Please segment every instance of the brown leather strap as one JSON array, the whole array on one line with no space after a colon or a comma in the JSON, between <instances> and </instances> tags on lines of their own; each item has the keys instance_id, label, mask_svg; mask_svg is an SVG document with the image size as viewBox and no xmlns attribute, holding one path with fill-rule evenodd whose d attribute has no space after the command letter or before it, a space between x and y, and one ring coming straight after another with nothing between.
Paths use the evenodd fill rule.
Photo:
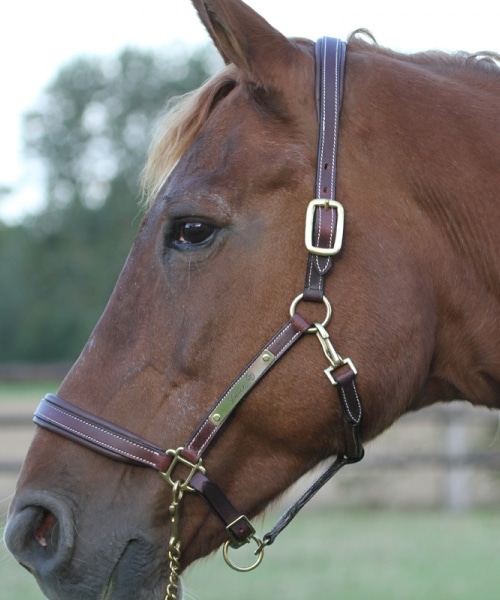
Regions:
<instances>
[{"instance_id":1,"label":"brown leather strap","mask_svg":"<svg viewBox=\"0 0 500 600\"><path fill-rule=\"evenodd\" d=\"M334 372L333 377L336 382L343 412L344 434L345 445L344 450L344 455L349 462L356 462L362 459L364 455L364 451L360 436L359 427L361 422L362 412L361 400L357 388L355 379L356 375L350 366L347 365Z\"/></svg>"},{"instance_id":2,"label":"brown leather strap","mask_svg":"<svg viewBox=\"0 0 500 600\"><path fill-rule=\"evenodd\" d=\"M239 511L234 507L227 497L214 482L209 479L201 472L197 472L191 480L190 484L196 491L207 503L223 523L225 527L231 542L231 546L237 548L244 544L255 534L255 530L248 519Z\"/></svg>"},{"instance_id":3,"label":"brown leather strap","mask_svg":"<svg viewBox=\"0 0 500 600\"><path fill-rule=\"evenodd\" d=\"M316 185L316 195L317 199L334 200L336 189L336 163L340 114L342 99L346 43L340 40L326 37L317 41L316 48L316 79L318 115L320 125ZM331 269L333 262L332 256L323 256L310 252L308 260L304 290L304 300L319 302L323 300L324 286L324 277ZM315 247L329 249L334 247L339 232L337 228L337 209L318 206L315 212L313 235Z\"/></svg>"},{"instance_id":4,"label":"brown leather strap","mask_svg":"<svg viewBox=\"0 0 500 600\"><path fill-rule=\"evenodd\" d=\"M94 415L52 394L47 394L35 411L34 422L38 425L113 459L128 463L150 467L165 474L172 463L172 455L133 433L112 423ZM296 312L250 362L219 399L181 453L184 458L193 464L197 463L226 420L255 385L305 332L311 325ZM189 485L210 505L212 509L223 522L233 547L238 547L245 543L254 535L255 531L247 518L237 511L219 487L198 470L190 480ZM214 420L214 415L222 414L222 405L224 405L224 417Z\"/></svg>"},{"instance_id":5,"label":"brown leather strap","mask_svg":"<svg viewBox=\"0 0 500 600\"><path fill-rule=\"evenodd\" d=\"M340 40L331 38L321 38L316 44L316 70L318 115L320 127L316 188L316 199L335 200L336 184L336 163L340 112L342 97L346 44ZM350 364L345 364L332 373L338 392L342 407L345 445L344 452L339 454L335 460L306 490L301 497L288 508L270 532L265 535L263 540L266 545L272 544L276 538L298 513L327 482L344 466L362 460L364 453L359 430L362 413L361 403L355 380L356 374ZM342 235L342 230L338 226L339 215L336 206L325 203L323 207L319 202L315 209L312 235L314 248L332 250L336 245L338 235ZM333 262L333 253L325 256L315 250L309 253L303 297L305 301L322 302L324 293L324 278L331 269Z\"/></svg>"},{"instance_id":6,"label":"brown leather strap","mask_svg":"<svg viewBox=\"0 0 500 600\"><path fill-rule=\"evenodd\" d=\"M165 451L131 432L112 423L94 415L52 394L47 394L36 409L33 420L38 425L111 458L124 462L150 467L162 472L166 471L171 461L170 457L166 455Z\"/></svg>"},{"instance_id":7,"label":"brown leather strap","mask_svg":"<svg viewBox=\"0 0 500 600\"><path fill-rule=\"evenodd\" d=\"M92 450L116 460L132 464L154 468L162 473L166 472L172 461L171 456L160 448L153 445L129 431L91 414L52 394L47 394L35 412L34 420L39 426L52 431ZM222 521L230 537L232 545L236 547L247 541L255 532L252 526L230 502L217 485L211 481L202 472L196 472L189 483L209 505Z\"/></svg>"},{"instance_id":8,"label":"brown leather strap","mask_svg":"<svg viewBox=\"0 0 500 600\"><path fill-rule=\"evenodd\" d=\"M300 314L295 313L278 332L257 354L241 372L222 395L208 415L204 419L186 446L183 453L191 461L195 462L200 458L228 418L248 393L297 340L303 335L310 325Z\"/></svg>"},{"instance_id":9,"label":"brown leather strap","mask_svg":"<svg viewBox=\"0 0 500 600\"><path fill-rule=\"evenodd\" d=\"M166 472L171 462L171 457L165 451L130 431L92 414L52 394L47 394L34 413L34 422L38 425L50 430L111 458L125 462L151 467L161 472ZM309 328L309 323L296 313L254 358L217 402L210 414L214 412L231 390L251 373L253 366L265 350L269 350L273 356L272 360L257 377L249 377L249 381L239 398L231 407L231 413L258 381L301 336ZM185 457L192 462L196 462L219 430L225 420L211 422L207 416L186 447Z\"/></svg>"}]
</instances>

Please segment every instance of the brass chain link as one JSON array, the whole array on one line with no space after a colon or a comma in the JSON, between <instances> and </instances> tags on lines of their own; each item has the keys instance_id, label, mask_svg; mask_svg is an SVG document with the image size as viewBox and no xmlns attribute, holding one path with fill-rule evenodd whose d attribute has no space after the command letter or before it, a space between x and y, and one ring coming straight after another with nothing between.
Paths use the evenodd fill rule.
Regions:
<instances>
[{"instance_id":1,"label":"brass chain link","mask_svg":"<svg viewBox=\"0 0 500 600\"><path fill-rule=\"evenodd\" d=\"M168 559L169 561L169 581L166 590L165 600L177 600L177 596L179 581L179 576L181 553L181 541L179 537L179 509L184 493L182 482L178 481L173 484L173 496L171 505L169 507L169 511L171 518L171 533L169 541Z\"/></svg>"}]
</instances>

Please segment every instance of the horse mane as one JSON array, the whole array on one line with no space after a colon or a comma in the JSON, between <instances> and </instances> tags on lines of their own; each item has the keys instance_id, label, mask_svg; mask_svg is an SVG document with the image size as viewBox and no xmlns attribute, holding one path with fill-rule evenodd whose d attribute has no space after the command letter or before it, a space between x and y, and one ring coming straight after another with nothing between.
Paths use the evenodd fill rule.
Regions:
<instances>
[{"instance_id":1,"label":"horse mane","mask_svg":"<svg viewBox=\"0 0 500 600\"><path fill-rule=\"evenodd\" d=\"M152 203L169 173L188 148L218 102L232 90L239 80L236 66L229 64L209 79L199 88L183 96L173 99L167 106L164 117L161 121L152 142L148 158L141 176L141 182L143 203L147 208ZM466 73L483 77L495 78L500 84L500 54L486 51L477 53L432 51L410 54L402 54L379 45L372 34L367 29L358 29L349 36L349 45L355 48L373 52L389 57L428 67L436 70L457 73Z\"/></svg>"},{"instance_id":2,"label":"horse mane","mask_svg":"<svg viewBox=\"0 0 500 600\"><path fill-rule=\"evenodd\" d=\"M359 49L363 47L384 55L424 66L428 66L437 69L461 72L475 73L479 76L484 76L495 78L500 82L500 54L490 51L484 51L473 53L461 51L450 53L438 50L433 50L411 54L405 54L397 52L379 45L371 32L365 29L356 29L349 37L348 41L350 46L354 46Z\"/></svg>"},{"instance_id":3,"label":"horse mane","mask_svg":"<svg viewBox=\"0 0 500 600\"><path fill-rule=\"evenodd\" d=\"M165 115L161 121L154 136L146 164L141 175L142 198L146 208L150 205L158 193L166 177L191 144L217 103L233 89L238 79L236 66L228 65L208 80L199 88L182 96L173 99L167 104Z\"/></svg>"}]
</instances>

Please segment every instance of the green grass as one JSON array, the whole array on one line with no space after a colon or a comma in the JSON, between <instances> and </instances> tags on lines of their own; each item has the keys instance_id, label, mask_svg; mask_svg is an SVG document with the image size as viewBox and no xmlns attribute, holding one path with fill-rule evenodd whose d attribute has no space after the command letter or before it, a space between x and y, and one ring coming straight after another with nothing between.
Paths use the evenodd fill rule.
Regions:
<instances>
[{"instance_id":1,"label":"green grass","mask_svg":"<svg viewBox=\"0 0 500 600\"><path fill-rule=\"evenodd\" d=\"M240 574L232 571L226 566L220 553L196 564L183 577L186 600L311 600L470 600L476 598L483 600L498 600L500 576L497 565L500 554L500 512L471 512L456 514L443 512L353 511L323 509L301 513L266 552L262 565L255 572ZM5 600L43 600L42 596L31 576L14 562L0 542L0 599ZM0 383L0 401L36 403L45 392L58 389L55 382L15 384ZM271 518L257 530L264 531L273 523ZM234 560L239 563L240 556L235 553ZM0 517L0 531L4 527Z\"/></svg>"},{"instance_id":2,"label":"green grass","mask_svg":"<svg viewBox=\"0 0 500 600\"><path fill-rule=\"evenodd\" d=\"M2 543L0 546L0 580L1 596L3 600L42 600L44 597L39 590L33 577L15 562L7 553Z\"/></svg>"},{"instance_id":3,"label":"green grass","mask_svg":"<svg viewBox=\"0 0 500 600\"><path fill-rule=\"evenodd\" d=\"M299 516L266 553L263 564L251 574L237 574L226 569L221 557L192 569L186 579L187 586L198 600L214 600L221 597L241 600L282 598L287 600L336 598L344 600L443 600L498 599L498 557L500 553L500 513L469 513L461 515L436 512L414 512L364 511L354 512L322 510Z\"/></svg>"},{"instance_id":4,"label":"green grass","mask_svg":"<svg viewBox=\"0 0 500 600\"><path fill-rule=\"evenodd\" d=\"M183 578L186 598L196 600L219 600L227 598L238 600L310 600L423 600L470 600L475 597L484 600L497 600L499 596L498 558L500 554L500 512L473 512L467 513L317 510L300 515L267 551L262 564L255 572L239 574L230 570L219 553L193 566ZM0 554L0 578L3 600L41 600L42 596L29 576L4 554Z\"/></svg>"}]
</instances>

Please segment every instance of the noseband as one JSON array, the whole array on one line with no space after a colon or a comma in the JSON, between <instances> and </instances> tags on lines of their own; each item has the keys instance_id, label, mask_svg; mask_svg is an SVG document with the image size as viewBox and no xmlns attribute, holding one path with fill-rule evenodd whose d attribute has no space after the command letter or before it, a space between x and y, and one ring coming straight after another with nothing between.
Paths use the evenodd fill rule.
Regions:
<instances>
[{"instance_id":1,"label":"noseband","mask_svg":"<svg viewBox=\"0 0 500 600\"><path fill-rule=\"evenodd\" d=\"M324 293L324 280L341 248L344 225L344 209L335 199L337 143L345 61L346 43L332 38L321 38L316 45L316 89L320 130L316 184L316 198L310 202L306 212L305 245L309 252L304 290L291 304L289 320L259 351L219 398L186 445L175 450L163 450L131 432L79 408L50 393L41 402L35 413L34 420L36 424L113 459L158 470L172 488L173 498L169 509L172 523L169 544L170 579L165 600L176 599L181 550L179 532L179 506L185 492L196 492L207 502L224 524L229 538L224 546L224 556L229 565L238 570L250 570L260 564L265 546L272 544L277 536L323 485L343 466L361 460L363 452L359 431L362 412L360 399L355 382L357 372L351 360L342 358L335 350L326 329L331 317L331 305ZM204 454L228 419L253 388L305 333L313 333L317 336L329 365L324 372L337 391L343 413L344 449L326 470L283 515L273 529L259 540L250 521L235 508L218 486L207 477L203 461ZM237 567L229 556L229 548L238 548L254 539L257 545L255 563L249 567ZM301 302L324 303L326 314L323 323L310 323L295 310ZM183 466L181 479L176 475L179 466Z\"/></svg>"}]
</instances>

